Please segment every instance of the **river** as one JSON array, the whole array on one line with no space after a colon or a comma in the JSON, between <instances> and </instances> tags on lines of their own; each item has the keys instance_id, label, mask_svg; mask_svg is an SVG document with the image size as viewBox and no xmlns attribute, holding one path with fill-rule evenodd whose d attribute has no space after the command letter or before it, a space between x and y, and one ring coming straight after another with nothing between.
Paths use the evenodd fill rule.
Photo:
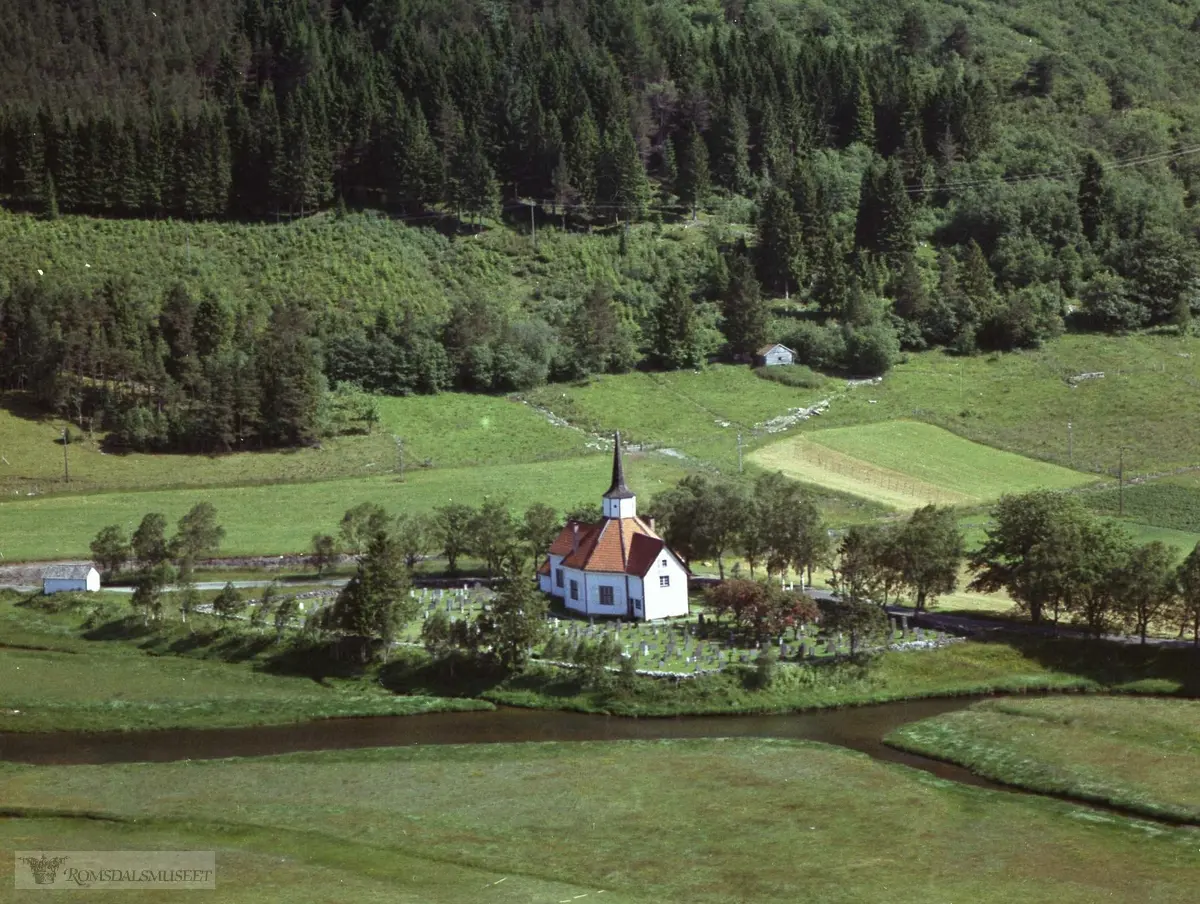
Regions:
<instances>
[{"instance_id":1,"label":"river","mask_svg":"<svg viewBox=\"0 0 1200 904\"><path fill-rule=\"evenodd\" d=\"M812 740L861 751L877 759L911 766L956 782L990 788L1003 787L953 765L890 748L881 742L890 731L904 724L965 708L980 697L957 697L894 702L885 704L774 715L686 716L663 718L635 718L503 707L493 711L442 713L388 717L340 718L295 724L223 729L191 729L119 732L0 733L0 760L34 764L100 764L173 761L284 754L289 752L413 745L640 740L749 737Z\"/></svg>"}]
</instances>

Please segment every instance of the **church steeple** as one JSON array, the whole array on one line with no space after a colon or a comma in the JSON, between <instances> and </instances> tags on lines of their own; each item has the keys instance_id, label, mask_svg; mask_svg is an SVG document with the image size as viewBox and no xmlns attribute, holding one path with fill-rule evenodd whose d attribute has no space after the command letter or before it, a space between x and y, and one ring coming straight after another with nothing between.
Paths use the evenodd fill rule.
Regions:
<instances>
[{"instance_id":1,"label":"church steeple","mask_svg":"<svg viewBox=\"0 0 1200 904\"><path fill-rule=\"evenodd\" d=\"M603 496L602 504L604 516L608 518L627 518L636 516L636 497L626 484L624 475L620 436L619 430L614 436L614 449L611 486Z\"/></svg>"}]
</instances>

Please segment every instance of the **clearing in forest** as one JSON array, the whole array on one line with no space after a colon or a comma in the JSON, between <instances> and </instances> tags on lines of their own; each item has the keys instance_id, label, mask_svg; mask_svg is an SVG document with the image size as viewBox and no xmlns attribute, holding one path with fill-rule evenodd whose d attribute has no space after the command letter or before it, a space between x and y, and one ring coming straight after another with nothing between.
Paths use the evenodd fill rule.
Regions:
<instances>
[{"instance_id":1,"label":"clearing in forest","mask_svg":"<svg viewBox=\"0 0 1200 904\"><path fill-rule=\"evenodd\" d=\"M853 494L904 510L927 504L971 504L989 501L1009 492L1021 492L1040 488L1065 489L1091 482L1088 475L975 443L935 426L918 422L898 420L844 428L836 428L798 435L755 451L750 457L758 466L780 471L796 479Z\"/></svg>"}]
</instances>

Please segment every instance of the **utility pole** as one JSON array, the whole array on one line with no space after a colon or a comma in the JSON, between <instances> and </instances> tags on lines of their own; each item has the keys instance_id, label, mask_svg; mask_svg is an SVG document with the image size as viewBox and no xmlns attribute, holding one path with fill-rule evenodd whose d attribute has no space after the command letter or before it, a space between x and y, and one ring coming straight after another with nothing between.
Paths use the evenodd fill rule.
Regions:
<instances>
[{"instance_id":1,"label":"utility pole","mask_svg":"<svg viewBox=\"0 0 1200 904\"><path fill-rule=\"evenodd\" d=\"M743 470L742 437L740 432L737 435L738 466L739 475Z\"/></svg>"},{"instance_id":2,"label":"utility pole","mask_svg":"<svg viewBox=\"0 0 1200 904\"><path fill-rule=\"evenodd\" d=\"M536 201L530 200L521 200L520 203L528 206L530 210L531 224L531 237L534 250L536 253L537 247L536 220L535 216L536 208Z\"/></svg>"},{"instance_id":3,"label":"utility pole","mask_svg":"<svg viewBox=\"0 0 1200 904\"><path fill-rule=\"evenodd\" d=\"M1119 451L1119 517L1123 517L1123 454L1125 450L1122 446Z\"/></svg>"},{"instance_id":4,"label":"utility pole","mask_svg":"<svg viewBox=\"0 0 1200 904\"><path fill-rule=\"evenodd\" d=\"M64 427L62 433L62 441L64 453L64 480L68 485L70 481L69 474L68 451L68 428Z\"/></svg>"},{"instance_id":5,"label":"utility pole","mask_svg":"<svg viewBox=\"0 0 1200 904\"><path fill-rule=\"evenodd\" d=\"M1068 439L1068 450L1069 466L1073 467L1073 431L1072 429L1073 425L1071 421L1067 421Z\"/></svg>"}]
</instances>

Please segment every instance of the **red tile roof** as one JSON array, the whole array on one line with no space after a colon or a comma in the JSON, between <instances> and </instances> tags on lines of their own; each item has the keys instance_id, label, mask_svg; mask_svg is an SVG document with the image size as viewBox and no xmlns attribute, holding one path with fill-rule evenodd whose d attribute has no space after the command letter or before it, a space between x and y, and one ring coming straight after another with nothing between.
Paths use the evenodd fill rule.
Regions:
<instances>
[{"instance_id":1,"label":"red tile roof","mask_svg":"<svg viewBox=\"0 0 1200 904\"><path fill-rule=\"evenodd\" d=\"M657 558L660 551L664 549L665 544L661 539L639 534L632 538L626 569L627 573L639 576L645 576Z\"/></svg>"},{"instance_id":2,"label":"red tile roof","mask_svg":"<svg viewBox=\"0 0 1200 904\"><path fill-rule=\"evenodd\" d=\"M552 543L549 551L553 555L563 556L563 566L591 572L624 573L643 576L665 545L660 537L639 517L618 519L607 518L596 524L568 523ZM575 534L578 525L577 549Z\"/></svg>"},{"instance_id":3,"label":"red tile roof","mask_svg":"<svg viewBox=\"0 0 1200 904\"><path fill-rule=\"evenodd\" d=\"M549 575L551 571L549 561L548 559L539 566L537 570L537 574L542 575Z\"/></svg>"}]
</instances>

